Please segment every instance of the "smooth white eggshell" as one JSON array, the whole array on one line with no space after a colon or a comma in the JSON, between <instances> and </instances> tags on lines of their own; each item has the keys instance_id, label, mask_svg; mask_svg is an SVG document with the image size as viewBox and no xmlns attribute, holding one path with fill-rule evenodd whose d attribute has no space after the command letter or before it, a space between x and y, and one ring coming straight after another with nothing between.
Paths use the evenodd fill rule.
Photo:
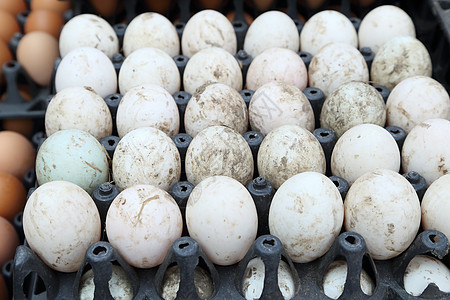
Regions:
<instances>
[{"instance_id":1,"label":"smooth white eggshell","mask_svg":"<svg viewBox=\"0 0 450 300\"><path fill-rule=\"evenodd\" d=\"M129 55L134 51L141 48L152 47L160 49L167 53L171 57L178 55L180 51L180 44L177 32L173 24L164 16L155 12L146 12L135 17L127 26L123 39L123 51L125 56Z\"/></svg>"},{"instance_id":2,"label":"smooth white eggshell","mask_svg":"<svg viewBox=\"0 0 450 300\"><path fill-rule=\"evenodd\" d=\"M450 167L450 121L443 119L430 119L419 124L414 127L407 136L403 145L402 152L402 166L405 173L412 171L417 171L426 181L428 187L438 178L449 173Z\"/></svg>"},{"instance_id":3,"label":"smooth white eggshell","mask_svg":"<svg viewBox=\"0 0 450 300\"><path fill-rule=\"evenodd\" d=\"M450 220L449 216L450 210L450 174L448 174L440 177L429 186L424 195L421 203L422 215L422 226L424 230L437 230L445 234L450 239Z\"/></svg>"},{"instance_id":4,"label":"smooth white eggshell","mask_svg":"<svg viewBox=\"0 0 450 300\"><path fill-rule=\"evenodd\" d=\"M113 176L116 186L121 190L139 184L151 184L166 190L170 189L172 185L179 181L181 172L181 162L179 152L171 138L158 129L150 127L143 127L131 131L120 140L115 150L112 162Z\"/></svg>"},{"instance_id":5,"label":"smooth white eggshell","mask_svg":"<svg viewBox=\"0 0 450 300\"><path fill-rule=\"evenodd\" d=\"M79 47L81 48L76 48L65 55L58 66L55 77L55 87L57 92L69 87L81 86L82 87L90 87L99 95L103 98L117 91L117 75L111 60L101 51L95 48L89 47Z\"/></svg>"},{"instance_id":6,"label":"smooth white eggshell","mask_svg":"<svg viewBox=\"0 0 450 300\"><path fill-rule=\"evenodd\" d=\"M185 132L194 137L205 128L216 125L223 125L229 127L242 134L246 133L248 126L248 113L246 104L240 94L234 89L224 84L217 83L207 84L198 89L192 96L187 105L184 116Z\"/></svg>"},{"instance_id":7,"label":"smooth white eggshell","mask_svg":"<svg viewBox=\"0 0 450 300\"><path fill-rule=\"evenodd\" d=\"M397 6L389 5L383 5L375 8L366 15L361 22L358 32L359 48L368 47L376 53L383 44L393 38L399 36L405 36L416 37L414 23L407 13Z\"/></svg>"},{"instance_id":8,"label":"smooth white eggshell","mask_svg":"<svg viewBox=\"0 0 450 300\"><path fill-rule=\"evenodd\" d=\"M324 153L320 144L313 134L307 130L296 125L283 125L271 131L264 139L259 149L257 159L259 175L264 177L271 182L274 188L278 188L289 178L299 173L307 171L314 171L324 174L326 170L326 163Z\"/></svg>"},{"instance_id":9,"label":"smooth white eggshell","mask_svg":"<svg viewBox=\"0 0 450 300\"><path fill-rule=\"evenodd\" d=\"M91 244L100 240L101 228L100 217L96 206L88 193L78 186L72 183L64 181L52 181L38 187L30 196L25 207L23 217L23 227L26 239L31 249L51 268L61 272L73 272L77 271L84 258L86 250Z\"/></svg>"},{"instance_id":10,"label":"smooth white eggshell","mask_svg":"<svg viewBox=\"0 0 450 300\"><path fill-rule=\"evenodd\" d=\"M91 47L96 48L104 53L107 57L111 58L114 54L119 52L119 40L112 26L107 21L100 17L92 14L82 14L75 16L66 23L62 28L59 39L59 48L61 57L65 56L74 49L81 47Z\"/></svg>"},{"instance_id":11,"label":"smooth white eggshell","mask_svg":"<svg viewBox=\"0 0 450 300\"><path fill-rule=\"evenodd\" d=\"M314 130L315 122L314 114L311 105L305 95L295 86L280 82L272 81L262 86L256 90L249 104L249 119L252 130L258 131L265 135L276 128L285 125L297 125L306 129L312 132Z\"/></svg>"},{"instance_id":12,"label":"smooth white eggshell","mask_svg":"<svg viewBox=\"0 0 450 300\"><path fill-rule=\"evenodd\" d=\"M245 37L243 49L254 58L265 50L274 47L287 48L295 52L299 50L299 34L296 26L293 20L285 13L278 11L268 11L258 16L254 21L253 21L248 30Z\"/></svg>"},{"instance_id":13,"label":"smooth white eggshell","mask_svg":"<svg viewBox=\"0 0 450 300\"><path fill-rule=\"evenodd\" d=\"M444 87L437 81L429 77L421 76L413 76L405 79L398 84L391 92L386 103L387 107L387 124L400 127L409 133L414 126L426 120L435 118L450 119L450 100L449 95Z\"/></svg>"},{"instance_id":14,"label":"smooth white eggshell","mask_svg":"<svg viewBox=\"0 0 450 300\"><path fill-rule=\"evenodd\" d=\"M170 247L175 240L181 236L183 223L180 209L174 199L165 191L152 185L135 185L124 190L113 200L107 214L106 221L106 232L110 243L130 265L140 268L149 268L154 267L162 263Z\"/></svg>"},{"instance_id":15,"label":"smooth white eggshell","mask_svg":"<svg viewBox=\"0 0 450 300\"><path fill-rule=\"evenodd\" d=\"M69 129L77 129L85 131L89 133L99 140L112 134L113 125L110 111L105 101L96 93L91 88L83 87L69 87L58 92L51 100L46 110L45 117L45 123L46 135L49 136L60 130Z\"/></svg>"},{"instance_id":16,"label":"smooth white eggshell","mask_svg":"<svg viewBox=\"0 0 450 300\"><path fill-rule=\"evenodd\" d=\"M109 280L108 285L111 295L114 299L129 300L133 299L133 292L132 287L130 281L121 267L116 265L112 265L112 272L110 282ZM95 288L96 286L94 280L94 274L92 269L82 275L80 282L80 286L78 295L80 300L90 300L94 299Z\"/></svg>"},{"instance_id":17,"label":"smooth white eggshell","mask_svg":"<svg viewBox=\"0 0 450 300\"><path fill-rule=\"evenodd\" d=\"M120 93L123 95L132 88L144 84L155 84L160 86L167 90L171 95L180 90L180 75L175 62L167 53L160 49L148 47L150 48L141 48L136 50L126 57L120 69L118 78Z\"/></svg>"},{"instance_id":18,"label":"smooth white eggshell","mask_svg":"<svg viewBox=\"0 0 450 300\"><path fill-rule=\"evenodd\" d=\"M300 34L300 40L301 50L308 52L313 55L314 55L324 46L329 43L334 42L346 43L356 48L358 45L358 38L355 28L349 19L343 14L337 11L331 10L325 10L315 14L310 18L305 23Z\"/></svg>"},{"instance_id":19,"label":"smooth white eggshell","mask_svg":"<svg viewBox=\"0 0 450 300\"><path fill-rule=\"evenodd\" d=\"M320 117L321 127L333 130L336 134L338 138L349 129L357 125L367 123L375 124L381 126L385 126L386 116L386 106L383 99L378 91L370 85L362 82L355 82L344 83L333 91L326 99L322 108Z\"/></svg>"},{"instance_id":20,"label":"smooth white eggshell","mask_svg":"<svg viewBox=\"0 0 450 300\"><path fill-rule=\"evenodd\" d=\"M183 86L185 91L191 94L195 93L199 87L207 83L214 83L214 82L226 84L238 91L242 90L242 72L236 59L228 52L221 48L213 47L201 50L190 58L185 68L183 75Z\"/></svg>"},{"instance_id":21,"label":"smooth white eggshell","mask_svg":"<svg viewBox=\"0 0 450 300\"><path fill-rule=\"evenodd\" d=\"M382 127L372 124L362 124L354 127L345 132L338 140L333 150L331 157L331 170L333 175L341 177L347 180L351 186L361 175L367 172L375 170L377 168L389 169L398 172L400 168L401 157L399 149L396 142L390 133Z\"/></svg>"},{"instance_id":22,"label":"smooth white eggshell","mask_svg":"<svg viewBox=\"0 0 450 300\"><path fill-rule=\"evenodd\" d=\"M247 189L239 182L229 177L223 176L214 176L205 179L194 188L188 199L186 209L186 222L190 236L196 240L213 263L220 265L231 265L237 263L243 258L255 239L258 225L258 218L256 208L253 200Z\"/></svg>"},{"instance_id":23,"label":"smooth white eggshell","mask_svg":"<svg viewBox=\"0 0 450 300\"><path fill-rule=\"evenodd\" d=\"M357 179L350 188L345 199L344 204L345 218L344 223L346 231L352 231L360 234L364 239L371 255L374 259L383 260L389 259L397 256L407 249L413 241L419 229L421 217L420 204L417 194L411 184L400 174L391 170L383 169L379 169L366 173Z\"/></svg>"},{"instance_id":24,"label":"smooth white eggshell","mask_svg":"<svg viewBox=\"0 0 450 300\"><path fill-rule=\"evenodd\" d=\"M425 46L420 41L413 37L407 36L400 36L391 39L382 45L375 56L371 66L371 81L375 84L383 85L391 90L399 83L406 78L416 76L424 76L431 77L432 73L432 65L431 58Z\"/></svg>"},{"instance_id":25,"label":"smooth white eggshell","mask_svg":"<svg viewBox=\"0 0 450 300\"><path fill-rule=\"evenodd\" d=\"M269 213L269 222L270 234L277 236L282 241L283 245L293 262L300 263L306 263L314 260L321 256L327 252L338 235L342 227L344 215L344 210L341 196L333 182L323 174L315 172L303 172L290 178L283 183L276 192L271 203Z\"/></svg>"},{"instance_id":26,"label":"smooth white eggshell","mask_svg":"<svg viewBox=\"0 0 450 300\"><path fill-rule=\"evenodd\" d=\"M248 144L245 140L242 135L230 128L223 126L212 126L203 130L196 135L191 142L186 152L185 165L187 180L193 184L196 185L206 178L217 175L228 176L238 181L243 185L247 185L253 178L254 166L252 153Z\"/></svg>"},{"instance_id":27,"label":"smooth white eggshell","mask_svg":"<svg viewBox=\"0 0 450 300\"><path fill-rule=\"evenodd\" d=\"M327 96L342 84L353 81L357 81L368 82L369 78L369 72L365 61L361 53L354 47L350 45L342 43L330 43L319 50L316 55L314 55L309 66L309 86L320 88L324 93Z\"/></svg>"},{"instance_id":28,"label":"smooth white eggshell","mask_svg":"<svg viewBox=\"0 0 450 300\"><path fill-rule=\"evenodd\" d=\"M154 127L162 131L171 137L179 133L180 121L178 108L171 94L161 87L153 84L143 84L130 89L123 97L119 104L117 111L116 119L118 135L121 138L131 131L141 127Z\"/></svg>"},{"instance_id":29,"label":"smooth white eggshell","mask_svg":"<svg viewBox=\"0 0 450 300\"><path fill-rule=\"evenodd\" d=\"M296 86L299 90L303 90L307 87L308 77L306 67L300 56L295 52L289 49L281 48L271 48L265 50L253 59L248 69L246 80L247 89L256 90L265 84L274 81L279 81Z\"/></svg>"}]
</instances>

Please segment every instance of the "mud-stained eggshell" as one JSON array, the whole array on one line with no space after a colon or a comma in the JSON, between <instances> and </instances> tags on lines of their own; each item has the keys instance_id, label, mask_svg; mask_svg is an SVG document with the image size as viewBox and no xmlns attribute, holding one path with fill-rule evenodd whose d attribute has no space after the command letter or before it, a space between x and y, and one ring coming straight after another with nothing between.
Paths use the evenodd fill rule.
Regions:
<instances>
[{"instance_id":1,"label":"mud-stained eggshell","mask_svg":"<svg viewBox=\"0 0 450 300\"><path fill-rule=\"evenodd\" d=\"M314 130L315 122L314 114L311 105L303 92L296 87L292 85L280 82L273 81L266 84L256 90L250 102L249 109L249 119L252 130L258 131L265 135L274 129L284 125L297 125L306 129L312 132Z\"/></svg>"},{"instance_id":2,"label":"mud-stained eggshell","mask_svg":"<svg viewBox=\"0 0 450 300\"><path fill-rule=\"evenodd\" d=\"M108 283L108 285L111 295L115 299L128 300L132 300L133 296L133 292L131 283L125 272L122 267L116 265L112 265L112 271L111 278ZM91 268L90 270L83 274L80 280L80 284L79 291L78 295L80 300L93 300L96 286L94 280L94 274Z\"/></svg>"},{"instance_id":3,"label":"mud-stained eggshell","mask_svg":"<svg viewBox=\"0 0 450 300\"><path fill-rule=\"evenodd\" d=\"M248 144L245 140L242 135L230 128L223 126L211 126L198 133L191 142L186 152L185 165L187 180L195 185L199 184L202 180L211 176L228 176L236 180L245 186L253 179L254 166L252 153Z\"/></svg>"},{"instance_id":4,"label":"mud-stained eggshell","mask_svg":"<svg viewBox=\"0 0 450 300\"><path fill-rule=\"evenodd\" d=\"M297 125L283 125L271 131L264 139L259 149L257 159L259 175L264 177L271 182L273 186L277 189L289 178L301 172L310 171L318 172L324 174L326 170L326 164L324 152L320 144L311 132Z\"/></svg>"},{"instance_id":5,"label":"mud-stained eggshell","mask_svg":"<svg viewBox=\"0 0 450 300\"><path fill-rule=\"evenodd\" d=\"M400 174L391 170L383 169L379 169L366 173L357 179L350 188L344 202L344 210L345 218L344 223L346 231L352 231L360 234L364 239L371 256L375 259L384 260L392 258L397 256L407 249L416 236L420 225L421 215L419 199L412 185Z\"/></svg>"},{"instance_id":6,"label":"mud-stained eggshell","mask_svg":"<svg viewBox=\"0 0 450 300\"><path fill-rule=\"evenodd\" d=\"M192 96L187 105L184 118L186 133L194 137L205 128L216 125L222 125L233 129L242 135L247 131L248 125L248 113L246 105L240 94L234 89L224 84L218 83L207 84L198 89Z\"/></svg>"}]
</instances>

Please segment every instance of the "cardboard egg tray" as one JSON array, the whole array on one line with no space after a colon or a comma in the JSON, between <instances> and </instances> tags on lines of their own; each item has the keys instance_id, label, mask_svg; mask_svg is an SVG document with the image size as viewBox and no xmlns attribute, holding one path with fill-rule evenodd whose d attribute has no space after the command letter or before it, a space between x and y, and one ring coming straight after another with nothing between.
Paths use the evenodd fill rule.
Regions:
<instances>
[{"instance_id":1,"label":"cardboard egg tray","mask_svg":"<svg viewBox=\"0 0 450 300\"><path fill-rule=\"evenodd\" d=\"M418 254L427 254L437 257L450 267L447 238L438 231L425 231L420 233L412 245L398 257L383 262L371 259L363 238L356 233L343 231L326 254L313 262L304 264L292 263L277 237L268 235L267 216L271 198L274 192L269 183L255 172L255 179L247 186L257 206L259 218L258 238L240 263L225 267L212 264L195 240L187 236L186 225L182 237L174 242L162 265L151 269L131 268L105 238L88 249L82 266L78 272L62 273L49 269L27 246L26 241L17 250L15 258L3 266L2 273L15 299L77 299L80 277L88 268L93 270L96 282L96 299L112 299L108 286L112 264L121 265L132 284L134 299L160 299L163 277L168 267L177 264L182 275L177 299L199 299L193 281L193 268L201 266L210 276L214 285L213 299L244 299L241 292L241 284L248 261L255 257L261 257L265 265L264 289L260 299L283 299L277 283L277 270L280 260L284 260L289 266L294 279L296 293L293 299L330 299L323 294L321 287L323 277L330 263L336 259L345 259L348 264L348 272L344 291L340 299L369 299L362 291L359 284L360 269L365 269L377 286L371 299L450 299L450 294L443 293L433 284L429 285L421 297L412 297L403 289L403 274L410 260ZM311 10L292 1L275 1L270 9L283 8L294 19L298 18L297 12L307 18L331 5L340 5L340 11L351 18L356 28L360 19L352 17L352 13L361 18L374 7L385 4L393 4L401 7L411 16L415 24L417 37L427 48L433 61L433 77L449 90L450 3L444 0L410 1L376 1L371 7L360 7L357 1L325 1L323 6L315 10ZM45 138L43 120L49 97L55 93L54 86L39 87L30 80L17 62L13 61L2 66L8 83L0 88L0 93L7 93L6 101L0 102L0 120L14 118L30 118L35 120L32 142L37 148ZM248 26L243 20L244 11L255 17L262 13L245 1L223 1L219 9L223 14L235 9L236 15L233 23L238 39L238 49L242 49L243 41ZM120 40L127 26L120 22L129 22L135 16L148 10L143 0L118 1L123 7L119 14L107 19L114 27ZM176 27L180 37L190 14L204 8L196 1L172 0L168 11L163 13L171 20L178 20ZM317 121L324 99L305 89L316 116L316 129L314 133L320 142L327 156L327 165L336 140L333 132L320 128ZM93 196L104 224L107 208L118 192L113 185L105 183L96 190ZM179 204L184 218L184 207L193 186L185 180L172 187L171 194ZM97 13L88 1L72 0L72 10L67 16L83 13ZM254 160L263 136L257 132L248 131L244 136L252 149ZM172 137L183 158L190 140L181 127L180 134ZM190 95L182 91L173 95L181 115L180 124L183 124L184 110ZM18 92L18 83L31 86L33 100L27 103ZM103 138L102 142L111 157L119 140L117 136ZM31 193L37 186L34 170L25 174L24 183ZM105 99L114 118L121 94L114 94ZM236 57L242 64L244 75L251 61L243 52L237 52ZM344 199L349 186L343 179L333 177ZM406 135L395 128L390 130L400 147ZM188 59L180 54L174 58L182 74ZM419 183L408 177L421 198L424 191L423 181ZM21 214L13 222L23 241ZM244 90L240 93L248 105L254 91ZM118 71L124 57L118 54L113 60ZM379 90L386 100L389 91L379 86ZM11 41L12 48L17 45L20 35ZM302 57L307 65L311 57L304 53ZM297 28L301 30L303 22L296 20Z\"/></svg>"}]
</instances>

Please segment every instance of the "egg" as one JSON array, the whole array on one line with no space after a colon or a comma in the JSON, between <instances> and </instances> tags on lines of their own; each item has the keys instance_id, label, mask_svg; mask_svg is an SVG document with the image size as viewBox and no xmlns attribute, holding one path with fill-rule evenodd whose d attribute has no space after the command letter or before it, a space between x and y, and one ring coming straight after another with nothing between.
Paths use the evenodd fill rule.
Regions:
<instances>
[{"instance_id":1,"label":"egg","mask_svg":"<svg viewBox=\"0 0 450 300\"><path fill-rule=\"evenodd\" d=\"M8 173L0 172L0 216L12 222L15 216L21 211L22 211L25 205L27 195L24 187L21 181L12 175Z\"/></svg>"},{"instance_id":2,"label":"egg","mask_svg":"<svg viewBox=\"0 0 450 300\"><path fill-rule=\"evenodd\" d=\"M309 52L314 55L324 46L329 43L333 42L346 43L356 48L358 45L358 40L357 33L351 21L343 14L339 12L331 10L324 10L313 15L304 25L301 32L300 37L301 51Z\"/></svg>"},{"instance_id":3,"label":"egg","mask_svg":"<svg viewBox=\"0 0 450 300\"><path fill-rule=\"evenodd\" d=\"M301 172L312 171L324 174L326 170L326 164L324 152L320 144L311 132L297 125L283 125L271 131L264 139L259 149L257 156L257 162L259 175L270 181L276 190L289 178Z\"/></svg>"},{"instance_id":4,"label":"egg","mask_svg":"<svg viewBox=\"0 0 450 300\"><path fill-rule=\"evenodd\" d=\"M358 32L359 48L370 47L373 52L377 53L381 46L386 42L397 36L409 36L415 38L416 34L413 21L405 11L398 7L393 5L381 5L370 11L362 20Z\"/></svg>"},{"instance_id":5,"label":"egg","mask_svg":"<svg viewBox=\"0 0 450 300\"><path fill-rule=\"evenodd\" d=\"M64 26L61 32L59 42L59 48L62 59L71 51L80 47L93 47L103 52L110 60L114 54L119 52L119 40L112 26L107 21L102 18L92 14L80 14L69 20Z\"/></svg>"},{"instance_id":6,"label":"egg","mask_svg":"<svg viewBox=\"0 0 450 300\"><path fill-rule=\"evenodd\" d=\"M74 272L78 270L82 262L87 249L92 243L100 240L101 228L100 216L94 202L87 192L75 184L64 181L54 181L39 186L30 196L25 207L23 217L23 226L25 237L31 249L40 257L43 262L53 269L62 272Z\"/></svg>"},{"instance_id":7,"label":"egg","mask_svg":"<svg viewBox=\"0 0 450 300\"><path fill-rule=\"evenodd\" d=\"M205 179L196 186L191 193L187 202L186 209L186 219L189 235L197 241L210 260L216 264L226 266L234 264L240 261L245 255L256 237L258 224L258 217L255 205L251 196L245 187L236 180L226 176L213 176Z\"/></svg>"},{"instance_id":8,"label":"egg","mask_svg":"<svg viewBox=\"0 0 450 300\"><path fill-rule=\"evenodd\" d=\"M247 24L251 24L253 22L254 18L248 13L244 11L244 19ZM233 22L236 17L234 16L236 15L234 9L226 14L227 19L231 22ZM242 20L238 19L240 20L238 21L244 21Z\"/></svg>"},{"instance_id":9,"label":"egg","mask_svg":"<svg viewBox=\"0 0 450 300\"><path fill-rule=\"evenodd\" d=\"M30 141L28 140L22 135L18 133L10 131L0 131L0 171L14 175L17 179L22 180L25 173L30 169L34 167L35 163L36 154Z\"/></svg>"},{"instance_id":10,"label":"egg","mask_svg":"<svg viewBox=\"0 0 450 300\"><path fill-rule=\"evenodd\" d=\"M165 88L171 95L180 90L180 74L174 60L165 52L156 48L140 48L127 56L120 69L118 80L119 80L119 87L121 95L125 95L127 91L136 86L149 83L158 85Z\"/></svg>"},{"instance_id":11,"label":"egg","mask_svg":"<svg viewBox=\"0 0 450 300\"><path fill-rule=\"evenodd\" d=\"M410 295L420 297L425 290L432 283L437 286L440 291L444 293L450 293L450 270L444 263L433 257L425 255L416 255L410 262L405 270L404 279L404 288Z\"/></svg>"},{"instance_id":12,"label":"egg","mask_svg":"<svg viewBox=\"0 0 450 300\"><path fill-rule=\"evenodd\" d=\"M40 9L54 11L61 15L63 15L66 11L70 9L72 4L70 1L52 0L31 0L30 7L32 11L37 10L42 10Z\"/></svg>"},{"instance_id":13,"label":"egg","mask_svg":"<svg viewBox=\"0 0 450 300\"><path fill-rule=\"evenodd\" d=\"M154 267L162 263L172 243L181 236L182 230L182 218L180 210L174 199L165 191L155 186L149 185L135 185L124 190L114 199L108 211L106 219L106 232L110 243L130 265L140 268L149 268Z\"/></svg>"},{"instance_id":14,"label":"egg","mask_svg":"<svg viewBox=\"0 0 450 300\"><path fill-rule=\"evenodd\" d=\"M366 83L354 81L343 84L329 94L324 103L320 115L320 121L321 127L333 130L336 134L338 138L349 129L357 125L366 123L375 124L384 127L386 120L386 106L384 101L379 92L372 86Z\"/></svg>"},{"instance_id":15,"label":"egg","mask_svg":"<svg viewBox=\"0 0 450 300\"><path fill-rule=\"evenodd\" d=\"M236 180L245 186L252 180L254 168L252 152L248 144L245 140L242 135L230 128L223 126L210 126L198 133L190 143L186 153L185 164L185 168L187 180L195 185L199 184L201 181L211 176L228 176Z\"/></svg>"},{"instance_id":16,"label":"egg","mask_svg":"<svg viewBox=\"0 0 450 300\"><path fill-rule=\"evenodd\" d=\"M414 239L418 231L420 224L421 216L419 199L412 185L401 175L391 170L383 169L376 169L376 170L365 173L356 180L350 188L344 202L344 212L345 216L344 225L346 231L352 231L358 233L363 236L370 254L374 259L381 260L389 259L397 256L407 249Z\"/></svg>"},{"instance_id":17,"label":"egg","mask_svg":"<svg viewBox=\"0 0 450 300\"><path fill-rule=\"evenodd\" d=\"M242 88L243 81L241 69L236 59L229 53L221 48L211 47L200 51L190 58L185 68L183 76L183 82L184 90L190 94L194 94L198 88L207 83L222 83L230 86L239 92Z\"/></svg>"},{"instance_id":18,"label":"egg","mask_svg":"<svg viewBox=\"0 0 450 300\"><path fill-rule=\"evenodd\" d=\"M2 266L9 260L14 258L15 252L18 245L19 247L19 239L16 231L12 224L4 217L0 216L0 234L2 242L0 248L0 266ZM1 292L0 295L1 297Z\"/></svg>"},{"instance_id":19,"label":"egg","mask_svg":"<svg viewBox=\"0 0 450 300\"><path fill-rule=\"evenodd\" d=\"M160 49L166 52L171 57L178 55L180 51L180 44L177 32L173 24L164 16L160 14L152 12L148 12L136 16L127 26L123 40L123 51L125 56L130 55L135 50L147 47L152 47Z\"/></svg>"},{"instance_id":20,"label":"egg","mask_svg":"<svg viewBox=\"0 0 450 300\"><path fill-rule=\"evenodd\" d=\"M143 84L135 87L127 91L120 102L117 111L116 119L118 135L121 138L131 131L141 127L155 127L162 131L171 137L179 133L180 121L178 108L172 95L163 88L157 85L151 84Z\"/></svg>"},{"instance_id":21,"label":"egg","mask_svg":"<svg viewBox=\"0 0 450 300\"><path fill-rule=\"evenodd\" d=\"M21 30L17 21L14 16L16 16L3 10L0 10L0 18L1 22L0 31L0 38L4 43L9 44L10 40L16 32L21 32ZM18 1L16 0L13 1L21 2L21 0ZM0 3L0 8L1 6L1 1Z\"/></svg>"},{"instance_id":22,"label":"egg","mask_svg":"<svg viewBox=\"0 0 450 300\"><path fill-rule=\"evenodd\" d=\"M256 90L249 104L249 117L252 130L257 131L266 136L271 131L283 125L297 125L306 129L312 132L314 130L315 120L313 110L308 100L301 90L294 86L286 83L273 81L265 84Z\"/></svg>"},{"instance_id":23,"label":"egg","mask_svg":"<svg viewBox=\"0 0 450 300\"><path fill-rule=\"evenodd\" d=\"M444 119L450 119L450 100L449 95L444 87L437 81L429 77L421 76L414 76L402 80L391 92L386 102L387 110L387 124L400 127L408 133L418 124L429 119L441 118Z\"/></svg>"},{"instance_id":24,"label":"egg","mask_svg":"<svg viewBox=\"0 0 450 300\"><path fill-rule=\"evenodd\" d=\"M58 92L51 100L46 110L45 117L45 125L46 135L50 136L57 131L69 129L77 129L85 131L92 135L98 140L111 135L113 127L111 113L105 101L89 87L68 87Z\"/></svg>"},{"instance_id":25,"label":"egg","mask_svg":"<svg viewBox=\"0 0 450 300\"><path fill-rule=\"evenodd\" d=\"M431 184L425 192L424 196L421 203L422 217L422 226L424 230L437 230L443 233L448 237L450 237L450 221L447 214L450 212L450 174L447 174L440 177Z\"/></svg>"},{"instance_id":26,"label":"egg","mask_svg":"<svg viewBox=\"0 0 450 300\"><path fill-rule=\"evenodd\" d=\"M0 66L3 66L4 63L8 62L13 60L13 57L11 51L10 51L7 43L0 39ZM0 85L3 85L5 81L5 79L2 73L1 67L0 70Z\"/></svg>"},{"instance_id":27,"label":"egg","mask_svg":"<svg viewBox=\"0 0 450 300\"><path fill-rule=\"evenodd\" d=\"M150 127L143 127L131 131L120 140L115 150L112 162L113 178L117 187L121 190L139 184L149 184L154 185L165 190L169 190L180 178L181 172L181 162L179 152L171 138L158 129Z\"/></svg>"},{"instance_id":28,"label":"egg","mask_svg":"<svg viewBox=\"0 0 450 300\"><path fill-rule=\"evenodd\" d=\"M46 32L50 34L58 40L60 34L61 28L64 24L64 20L63 16L54 11L48 10L34 10L27 16L26 21L24 26L24 30L25 34L35 31L41 31Z\"/></svg>"},{"instance_id":29,"label":"egg","mask_svg":"<svg viewBox=\"0 0 450 300\"><path fill-rule=\"evenodd\" d=\"M210 275L202 267L196 266L193 272L193 282L195 286L195 289L200 299L204 300L211 299L214 292L214 285ZM178 264L167 269L166 273L164 275L162 287L162 298L166 300L175 300L178 292L181 279L180 269Z\"/></svg>"},{"instance_id":30,"label":"egg","mask_svg":"<svg viewBox=\"0 0 450 300\"><path fill-rule=\"evenodd\" d=\"M361 53L354 47L350 45L342 43L329 43L313 56L310 64L308 73L309 77L309 85L321 89L324 93L327 96L342 84L353 81L357 81L368 82L369 78L369 72L365 61Z\"/></svg>"},{"instance_id":31,"label":"egg","mask_svg":"<svg viewBox=\"0 0 450 300\"><path fill-rule=\"evenodd\" d=\"M115 13L118 13L118 0L110 0L106 1L102 0L89 0L89 1L99 15L105 17L113 17Z\"/></svg>"},{"instance_id":32,"label":"egg","mask_svg":"<svg viewBox=\"0 0 450 300\"><path fill-rule=\"evenodd\" d=\"M190 58L199 51L211 47L218 47L223 49L233 55L236 53L237 47L237 38L232 24L224 15L217 11L207 9L200 11L190 18L186 24L181 38L182 54Z\"/></svg>"},{"instance_id":33,"label":"egg","mask_svg":"<svg viewBox=\"0 0 450 300\"><path fill-rule=\"evenodd\" d=\"M424 178L428 187L438 178L449 173L450 167L450 121L445 119L429 119L415 126L408 134L404 142L402 150L402 162L403 172L407 173L411 171L416 171Z\"/></svg>"},{"instance_id":34,"label":"egg","mask_svg":"<svg viewBox=\"0 0 450 300\"><path fill-rule=\"evenodd\" d=\"M106 152L97 139L88 133L77 129L57 131L46 139L40 147L36 159L36 175L39 185L49 182L62 180L71 182L79 186L90 194L101 184L108 181L109 177L109 166Z\"/></svg>"},{"instance_id":35,"label":"egg","mask_svg":"<svg viewBox=\"0 0 450 300\"><path fill-rule=\"evenodd\" d=\"M307 87L308 78L306 66L300 56L295 52L289 49L281 48L271 48L265 50L253 59L248 69L246 79L246 85L248 89L256 90L265 84L274 81L283 82L295 86L302 91Z\"/></svg>"},{"instance_id":36,"label":"egg","mask_svg":"<svg viewBox=\"0 0 450 300\"><path fill-rule=\"evenodd\" d=\"M367 172L380 168L389 169L398 172L400 168L401 157L399 149L396 142L390 133L382 127L372 124L360 124L346 131L338 140L333 150L331 157L331 171L333 175L344 178L351 185L362 175Z\"/></svg>"},{"instance_id":37,"label":"egg","mask_svg":"<svg viewBox=\"0 0 450 300\"><path fill-rule=\"evenodd\" d=\"M21 12L23 12L27 10L26 2L22 0L0 0L0 10L5 11L12 15L13 16L15 16Z\"/></svg>"},{"instance_id":38,"label":"egg","mask_svg":"<svg viewBox=\"0 0 450 300\"><path fill-rule=\"evenodd\" d=\"M202 86L193 94L186 107L184 119L186 133L194 138L199 132L208 127L216 125L221 125L226 126L242 134L246 133L248 126L248 116L247 107L241 95L233 88L221 83L213 83Z\"/></svg>"},{"instance_id":39,"label":"egg","mask_svg":"<svg viewBox=\"0 0 450 300\"><path fill-rule=\"evenodd\" d=\"M267 49L275 47L280 48L286 48L296 52L299 50L299 36L297 28L294 22L287 14L277 11L268 11L258 16L249 27L245 37L243 48L248 54L254 58Z\"/></svg>"},{"instance_id":40,"label":"egg","mask_svg":"<svg viewBox=\"0 0 450 300\"><path fill-rule=\"evenodd\" d=\"M116 92L117 88L117 75L111 60L101 51L95 48L89 47L79 47L66 54L59 64L55 76L55 83L56 93L68 87L81 86L86 86L90 87L103 98Z\"/></svg>"},{"instance_id":41,"label":"egg","mask_svg":"<svg viewBox=\"0 0 450 300\"><path fill-rule=\"evenodd\" d=\"M399 83L406 78L416 76L424 76L431 77L432 71L432 64L430 56L425 46L418 40L412 37L406 36L400 36L391 39L381 46L374 59L371 66L371 80L376 84L383 85L391 90Z\"/></svg>"}]
</instances>

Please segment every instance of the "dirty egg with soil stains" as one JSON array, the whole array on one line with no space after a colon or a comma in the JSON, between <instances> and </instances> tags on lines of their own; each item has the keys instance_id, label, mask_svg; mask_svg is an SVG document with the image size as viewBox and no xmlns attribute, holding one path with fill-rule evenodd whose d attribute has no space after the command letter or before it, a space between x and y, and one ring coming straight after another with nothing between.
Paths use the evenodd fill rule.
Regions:
<instances>
[{"instance_id":1,"label":"dirty egg with soil stains","mask_svg":"<svg viewBox=\"0 0 450 300\"><path fill-rule=\"evenodd\" d=\"M442 176L432 183L426 191L421 202L422 218L422 226L424 230L437 230L443 233L448 237L450 237L450 220L448 213L450 210L450 174Z\"/></svg>"}]
</instances>

